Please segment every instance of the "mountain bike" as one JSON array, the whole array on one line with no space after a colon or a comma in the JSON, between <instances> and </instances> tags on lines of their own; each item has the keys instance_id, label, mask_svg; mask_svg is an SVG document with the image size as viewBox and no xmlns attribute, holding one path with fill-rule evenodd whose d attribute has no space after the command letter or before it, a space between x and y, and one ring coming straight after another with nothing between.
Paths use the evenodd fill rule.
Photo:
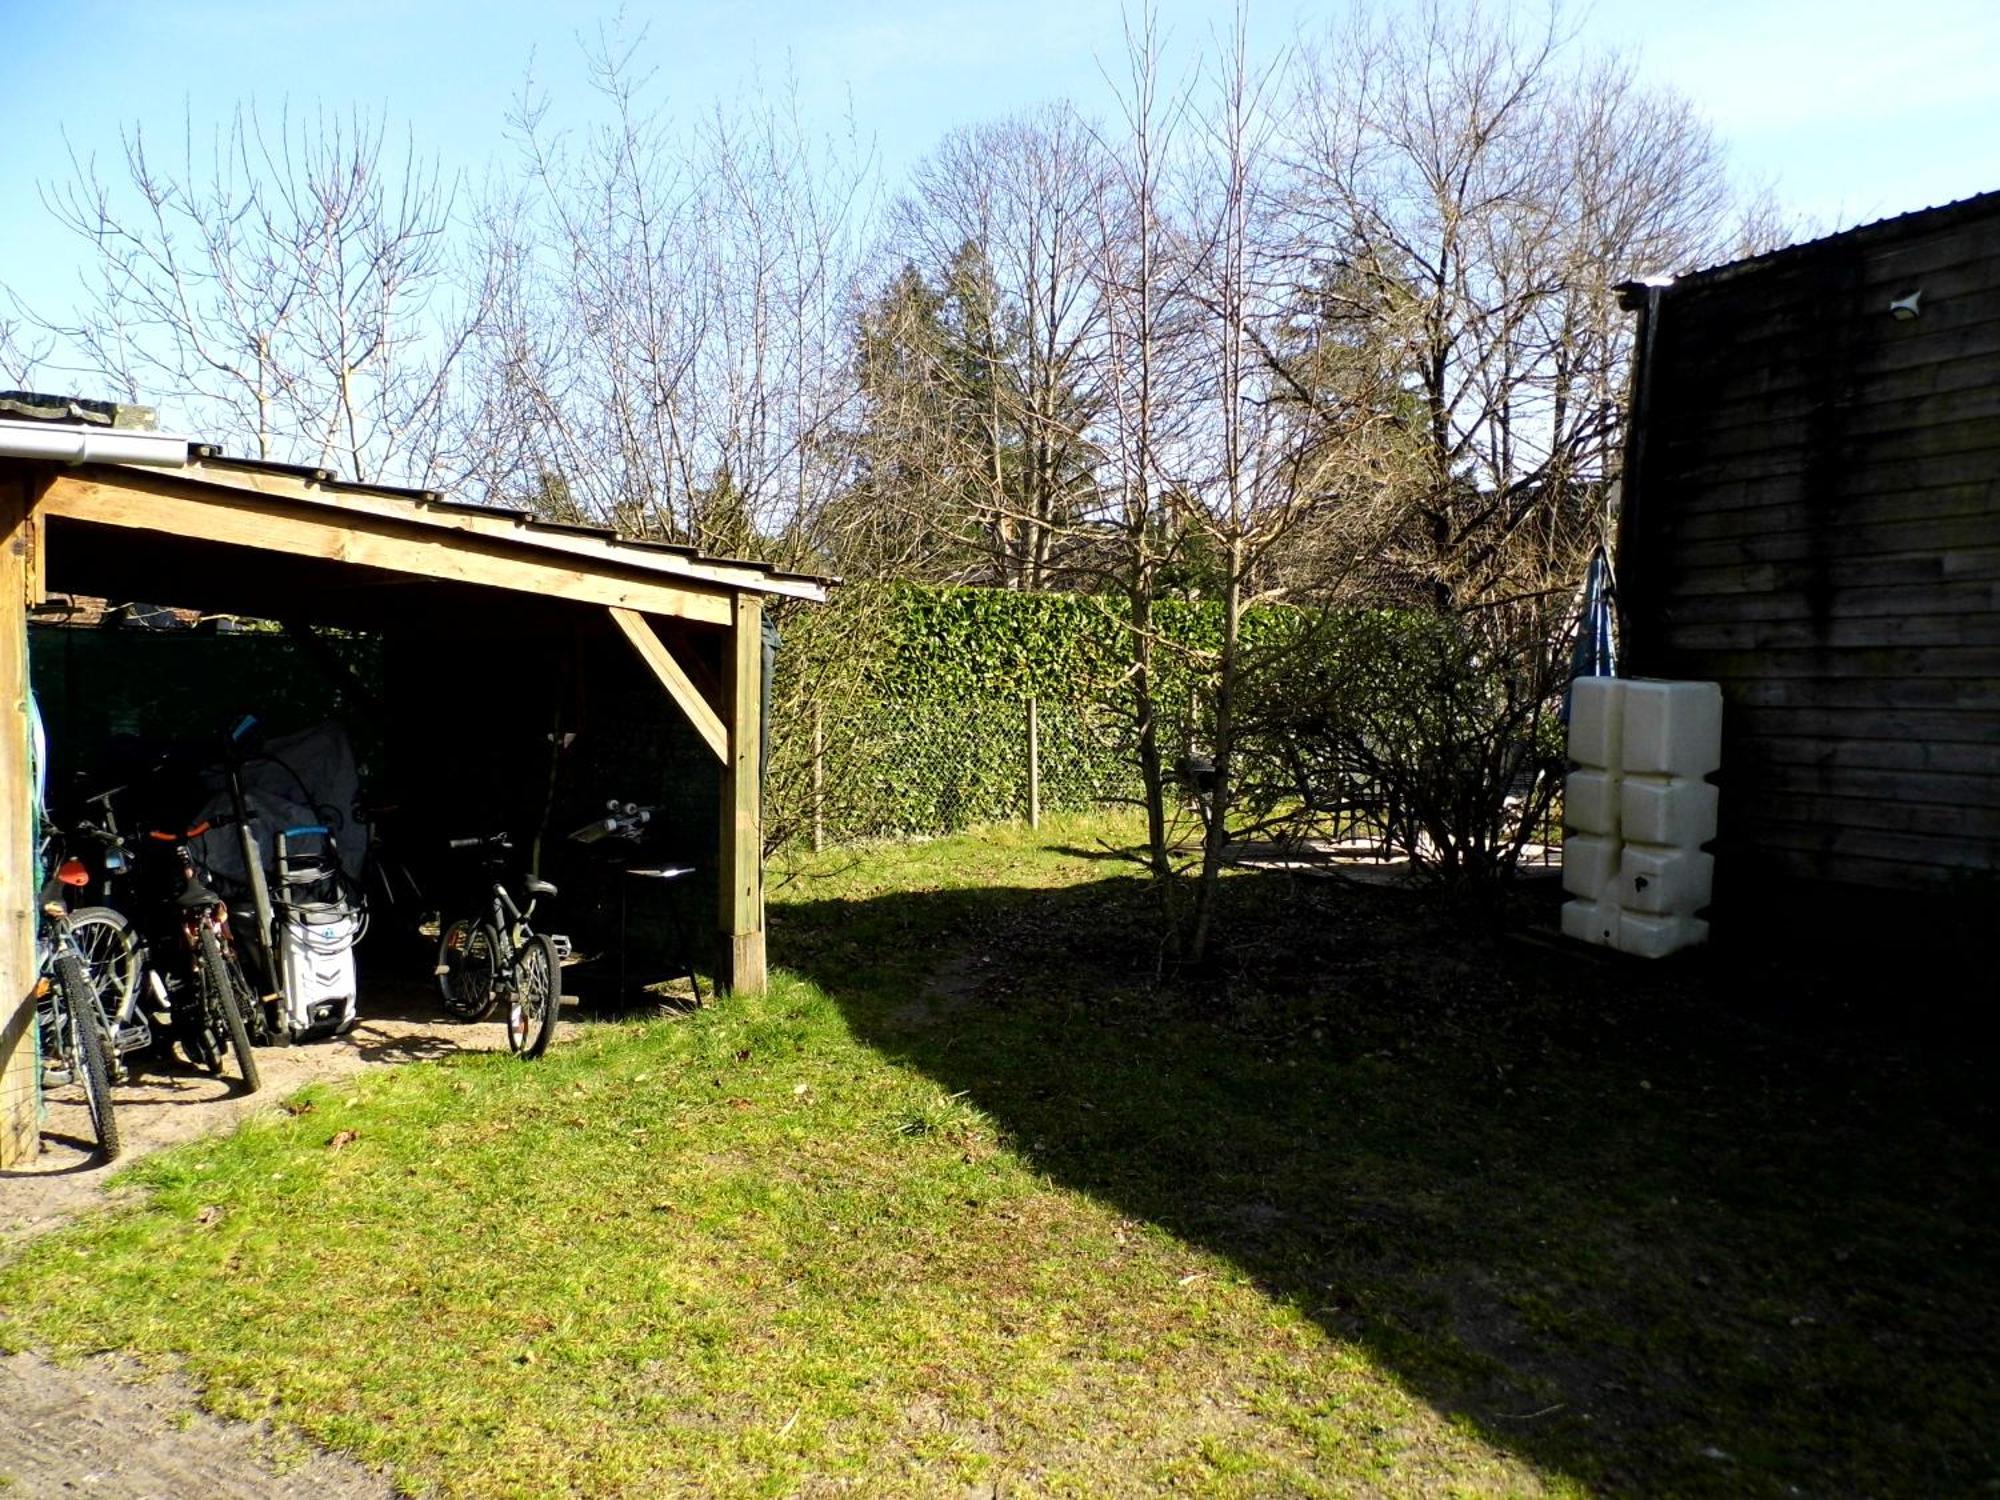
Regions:
<instances>
[{"instance_id":1,"label":"mountain bike","mask_svg":"<svg viewBox=\"0 0 2000 1500\"><path fill-rule=\"evenodd\" d=\"M38 978L35 993L40 1030L42 1078L48 1083L80 1082L101 1157L108 1162L119 1156L121 1142L112 1093L112 1053L107 1024L73 939L63 885L77 885L88 878L79 860L63 860L42 889L37 937Z\"/></svg>"},{"instance_id":2,"label":"mountain bike","mask_svg":"<svg viewBox=\"0 0 2000 1500\"><path fill-rule=\"evenodd\" d=\"M567 940L533 931L529 923L540 897L557 895L555 886L530 874L523 882L529 900L525 909L519 907L498 874L512 845L506 834L449 840L451 850L483 850L494 873L488 894L489 909L485 917L465 916L446 924L441 932L435 971L444 1008L459 1020L482 1021L503 999L507 1006L506 1031L509 1049L527 1060L542 1056L554 1034L561 1000L561 961Z\"/></svg>"}]
</instances>

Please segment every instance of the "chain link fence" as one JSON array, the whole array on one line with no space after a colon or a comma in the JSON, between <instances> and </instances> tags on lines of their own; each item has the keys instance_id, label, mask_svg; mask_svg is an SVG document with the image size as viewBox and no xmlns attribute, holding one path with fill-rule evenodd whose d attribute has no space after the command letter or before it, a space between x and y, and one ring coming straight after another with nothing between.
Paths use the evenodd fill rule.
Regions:
<instances>
[{"instance_id":1,"label":"chain link fence","mask_svg":"<svg viewBox=\"0 0 2000 1500\"><path fill-rule=\"evenodd\" d=\"M806 736L804 775L793 774L779 796L802 804L783 818L790 838L818 848L867 839L941 836L984 822L1038 819L1045 813L1080 811L1137 799L1138 778L1122 743L1122 726L1101 704L1037 696L942 703L920 699L877 701L837 721L816 710Z\"/></svg>"}]
</instances>

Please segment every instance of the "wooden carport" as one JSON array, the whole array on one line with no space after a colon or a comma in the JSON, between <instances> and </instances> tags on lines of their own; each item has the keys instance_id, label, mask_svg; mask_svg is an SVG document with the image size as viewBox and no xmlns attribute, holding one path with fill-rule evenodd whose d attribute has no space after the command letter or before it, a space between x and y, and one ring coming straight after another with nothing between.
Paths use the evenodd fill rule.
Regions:
<instances>
[{"instance_id":1,"label":"wooden carport","mask_svg":"<svg viewBox=\"0 0 2000 1500\"><path fill-rule=\"evenodd\" d=\"M363 629L501 609L517 621L585 610L612 621L716 758L720 783L720 838L715 867L722 981L735 991L761 990L765 977L760 788L762 621L767 599L824 600L824 581L513 511L454 503L432 493L345 484L320 471L224 458L208 447L190 446L179 464L58 463L8 456L0 448L0 696L9 720L0 736L0 1049L0 1167L33 1154L38 1138L32 1033L35 913L27 711L27 608L55 592L152 599L208 610Z\"/></svg>"}]
</instances>

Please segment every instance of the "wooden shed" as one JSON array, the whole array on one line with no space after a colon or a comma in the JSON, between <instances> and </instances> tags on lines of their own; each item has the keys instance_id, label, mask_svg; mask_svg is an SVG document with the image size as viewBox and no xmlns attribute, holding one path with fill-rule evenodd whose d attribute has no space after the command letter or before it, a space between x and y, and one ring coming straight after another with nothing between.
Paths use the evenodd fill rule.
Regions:
<instances>
[{"instance_id":1,"label":"wooden shed","mask_svg":"<svg viewBox=\"0 0 2000 1500\"><path fill-rule=\"evenodd\" d=\"M408 693L394 708L412 763L462 767L480 756L536 674L560 676L582 662L628 671L671 704L672 729L692 750L716 840L707 868L715 887L717 977L736 991L761 989L765 978L759 725L767 602L825 599L823 580L510 510L454 503L434 493L341 483L317 470L233 459L182 439L75 424L0 419L0 703L11 721L0 730L0 1167L34 1153L37 1137L33 1011L35 903L29 830L28 609L59 593L130 599L373 633L397 648ZM454 757L439 756L436 736L450 726Z\"/></svg>"},{"instance_id":2,"label":"wooden shed","mask_svg":"<svg viewBox=\"0 0 2000 1500\"><path fill-rule=\"evenodd\" d=\"M2000 881L2000 193L1992 193L1623 293L1638 315L1632 415L1618 550L1628 668L1637 675L1719 680L1727 702L1716 888L1720 915L1834 897L1833 911L1877 905L1889 890L1989 910Z\"/></svg>"}]
</instances>

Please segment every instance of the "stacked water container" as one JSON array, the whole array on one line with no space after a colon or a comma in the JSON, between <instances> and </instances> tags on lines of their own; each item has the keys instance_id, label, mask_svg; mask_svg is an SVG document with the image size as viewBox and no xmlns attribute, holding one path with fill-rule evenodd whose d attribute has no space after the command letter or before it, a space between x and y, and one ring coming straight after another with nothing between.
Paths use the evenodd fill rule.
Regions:
<instances>
[{"instance_id":1,"label":"stacked water container","mask_svg":"<svg viewBox=\"0 0 2000 1500\"><path fill-rule=\"evenodd\" d=\"M1584 677L1573 682L1567 754L1575 765L1565 785L1564 887L1572 898L1562 908L1562 929L1569 936L1644 957L1660 957L1706 940L1709 926L1697 914L1710 903L1714 858L1701 847L1715 837L1718 790L1706 779L1720 764L1721 693L1716 683Z\"/></svg>"}]
</instances>

